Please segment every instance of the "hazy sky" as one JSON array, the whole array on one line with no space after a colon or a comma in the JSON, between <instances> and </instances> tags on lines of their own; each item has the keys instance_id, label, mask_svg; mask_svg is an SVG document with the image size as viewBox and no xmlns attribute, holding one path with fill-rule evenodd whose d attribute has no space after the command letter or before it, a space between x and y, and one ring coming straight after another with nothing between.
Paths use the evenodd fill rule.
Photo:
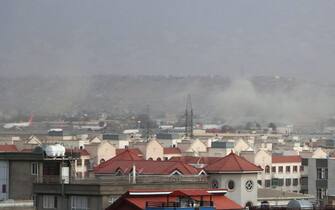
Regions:
<instances>
[{"instance_id":1,"label":"hazy sky","mask_svg":"<svg viewBox=\"0 0 335 210\"><path fill-rule=\"evenodd\" d=\"M263 0L242 1L236 0L201 1L189 0L143 0L139 1L115 0L102 1L80 0L0 0L0 75L20 75L33 73L56 74L104 73L119 74L162 74L193 75L216 74L231 76L248 75L277 75L301 77L309 79L326 79L334 81L335 51L335 0L283 0L277 1Z\"/></svg>"}]
</instances>

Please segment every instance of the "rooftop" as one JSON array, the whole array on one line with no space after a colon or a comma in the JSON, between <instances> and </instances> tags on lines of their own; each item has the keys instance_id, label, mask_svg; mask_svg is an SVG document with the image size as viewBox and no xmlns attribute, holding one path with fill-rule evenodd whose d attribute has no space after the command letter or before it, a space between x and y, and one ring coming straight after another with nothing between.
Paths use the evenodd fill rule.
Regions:
<instances>
[{"instance_id":1,"label":"rooftop","mask_svg":"<svg viewBox=\"0 0 335 210\"><path fill-rule=\"evenodd\" d=\"M272 156L272 163L300 163L301 161L301 157L299 156Z\"/></svg>"},{"instance_id":2,"label":"rooftop","mask_svg":"<svg viewBox=\"0 0 335 210\"><path fill-rule=\"evenodd\" d=\"M222 158L221 158L205 167L206 172L210 173L235 172L253 172L262 171L262 168L261 168L250 162L244 158L239 156L232 152L230 154Z\"/></svg>"},{"instance_id":3,"label":"rooftop","mask_svg":"<svg viewBox=\"0 0 335 210\"><path fill-rule=\"evenodd\" d=\"M163 189L158 191L156 190L130 190L122 196L105 210L116 210L124 208L122 207L130 206L134 209L139 210L143 210L149 208L153 206L157 209L163 209L170 206L176 209L183 209L178 202L177 198L182 197L187 197L194 201L195 203L199 203L200 206L215 206L215 209L219 210L238 209L244 208L225 196L226 190L222 189L193 189L171 190L165 190ZM190 207L186 209L195 209Z\"/></svg>"},{"instance_id":4,"label":"rooftop","mask_svg":"<svg viewBox=\"0 0 335 210\"><path fill-rule=\"evenodd\" d=\"M18 152L18 150L16 146L14 145L0 145L0 152Z\"/></svg>"},{"instance_id":5,"label":"rooftop","mask_svg":"<svg viewBox=\"0 0 335 210\"><path fill-rule=\"evenodd\" d=\"M181 150L179 148L175 147L166 147L168 148L164 148L164 154L181 154Z\"/></svg>"}]
</instances>

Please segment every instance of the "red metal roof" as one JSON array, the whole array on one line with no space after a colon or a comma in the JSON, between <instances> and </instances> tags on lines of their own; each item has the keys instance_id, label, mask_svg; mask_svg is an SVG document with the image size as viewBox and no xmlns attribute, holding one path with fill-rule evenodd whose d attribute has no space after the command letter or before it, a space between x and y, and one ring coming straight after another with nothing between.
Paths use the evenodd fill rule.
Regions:
<instances>
[{"instance_id":1,"label":"red metal roof","mask_svg":"<svg viewBox=\"0 0 335 210\"><path fill-rule=\"evenodd\" d=\"M138 155L139 154L133 151L135 150L125 149L114 157L110 159L105 162L98 165L94 170L96 172L100 171L106 173L108 173L109 170L111 174L113 170L111 167L115 162L124 161L130 161L139 160L143 160L143 158L142 157Z\"/></svg>"},{"instance_id":2,"label":"red metal roof","mask_svg":"<svg viewBox=\"0 0 335 210\"><path fill-rule=\"evenodd\" d=\"M138 155L139 156L143 156L143 155L139 149L137 148L126 148L124 149L116 149L116 155L118 155L122 153L127 150L134 154Z\"/></svg>"},{"instance_id":3,"label":"red metal roof","mask_svg":"<svg viewBox=\"0 0 335 210\"><path fill-rule=\"evenodd\" d=\"M302 160L300 156L272 156L272 163L301 163L301 159Z\"/></svg>"},{"instance_id":4,"label":"red metal roof","mask_svg":"<svg viewBox=\"0 0 335 210\"><path fill-rule=\"evenodd\" d=\"M169 160L176 161L181 161L188 164L205 164L207 165L215 162L222 158L220 157L201 157L187 156L183 156L181 157L173 157Z\"/></svg>"},{"instance_id":5,"label":"red metal roof","mask_svg":"<svg viewBox=\"0 0 335 210\"><path fill-rule=\"evenodd\" d=\"M206 172L211 173L215 173L215 172L219 173L226 172L238 172L257 171L262 171L262 169L244 158L239 156L232 152L230 154L224 157L205 167Z\"/></svg>"},{"instance_id":6,"label":"red metal roof","mask_svg":"<svg viewBox=\"0 0 335 210\"><path fill-rule=\"evenodd\" d=\"M184 175L195 175L199 174L199 170L189 165L182 162L172 161L164 161L142 160L115 160L108 162L108 161L102 164L95 168L94 172L97 174L113 174L121 170L122 173L127 174L131 173L134 164L135 165L137 173L141 174L152 175L168 175L172 173L177 170Z\"/></svg>"},{"instance_id":7,"label":"red metal roof","mask_svg":"<svg viewBox=\"0 0 335 210\"><path fill-rule=\"evenodd\" d=\"M17 147L14 145L0 145L0 152L18 152Z\"/></svg>"},{"instance_id":8,"label":"red metal roof","mask_svg":"<svg viewBox=\"0 0 335 210\"><path fill-rule=\"evenodd\" d=\"M200 201L202 199L206 201L212 200L216 209L219 210L239 209L243 209L243 207L223 195L212 195L211 198L208 192L209 189L185 189L181 190L176 190L171 193L167 199L167 195L129 195L129 192L126 193L118 199L118 200L105 209L108 210L135 209L139 209L144 210L146 206L146 202L154 201L155 202L167 202L168 199L170 203L171 202L175 202L178 196L178 192L183 192L182 196L186 195L192 198L192 199ZM161 190L159 191L155 190L151 190L147 192L167 192L170 190Z\"/></svg>"},{"instance_id":9,"label":"red metal roof","mask_svg":"<svg viewBox=\"0 0 335 210\"><path fill-rule=\"evenodd\" d=\"M164 148L164 154L181 154L181 150L179 148L175 147L166 147L168 148Z\"/></svg>"}]
</instances>

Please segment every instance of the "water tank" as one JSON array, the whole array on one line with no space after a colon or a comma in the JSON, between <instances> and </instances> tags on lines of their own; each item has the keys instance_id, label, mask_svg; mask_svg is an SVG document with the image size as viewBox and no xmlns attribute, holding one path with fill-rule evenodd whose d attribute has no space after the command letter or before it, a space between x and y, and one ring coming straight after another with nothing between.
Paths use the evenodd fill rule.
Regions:
<instances>
[{"instance_id":1,"label":"water tank","mask_svg":"<svg viewBox=\"0 0 335 210\"><path fill-rule=\"evenodd\" d=\"M65 155L65 147L59 144L54 144L56 145L49 145L45 147L45 152L48 157L64 157Z\"/></svg>"},{"instance_id":2,"label":"water tank","mask_svg":"<svg viewBox=\"0 0 335 210\"><path fill-rule=\"evenodd\" d=\"M48 136L63 136L63 129L59 128L56 128L48 130Z\"/></svg>"}]
</instances>

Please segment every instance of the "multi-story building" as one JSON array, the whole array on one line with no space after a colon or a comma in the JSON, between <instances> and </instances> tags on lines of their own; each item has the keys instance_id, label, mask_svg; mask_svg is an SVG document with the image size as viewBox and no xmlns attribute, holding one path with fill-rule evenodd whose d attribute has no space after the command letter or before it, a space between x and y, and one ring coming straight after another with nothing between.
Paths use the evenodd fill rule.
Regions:
<instances>
[{"instance_id":1,"label":"multi-story building","mask_svg":"<svg viewBox=\"0 0 335 210\"><path fill-rule=\"evenodd\" d=\"M335 159L321 159L309 158L307 159L303 159L302 164L305 169L304 173L302 174L301 183L302 183L301 188L303 193L307 193L315 196L317 204L329 204L333 205L333 199L327 199L335 195L335 178L333 178L331 174L335 172Z\"/></svg>"},{"instance_id":2,"label":"multi-story building","mask_svg":"<svg viewBox=\"0 0 335 210\"><path fill-rule=\"evenodd\" d=\"M303 171L303 167L301 165L301 157L299 156L272 156L272 162L271 166L266 166L264 170L265 170L265 173L271 174L272 178L271 183L271 187L277 189L279 189L283 191L294 192L300 192L301 187L300 186L301 171ZM265 187L269 187L268 183Z\"/></svg>"},{"instance_id":3,"label":"multi-story building","mask_svg":"<svg viewBox=\"0 0 335 210\"><path fill-rule=\"evenodd\" d=\"M301 156L275 156L270 154L272 153L260 149L257 153L246 151L242 151L241 155L250 161L259 166L263 169L261 173L258 174L258 185L262 188L268 188L275 189L283 191L292 192L300 192L300 184L301 172L303 171L303 167L301 165Z\"/></svg>"}]
</instances>

